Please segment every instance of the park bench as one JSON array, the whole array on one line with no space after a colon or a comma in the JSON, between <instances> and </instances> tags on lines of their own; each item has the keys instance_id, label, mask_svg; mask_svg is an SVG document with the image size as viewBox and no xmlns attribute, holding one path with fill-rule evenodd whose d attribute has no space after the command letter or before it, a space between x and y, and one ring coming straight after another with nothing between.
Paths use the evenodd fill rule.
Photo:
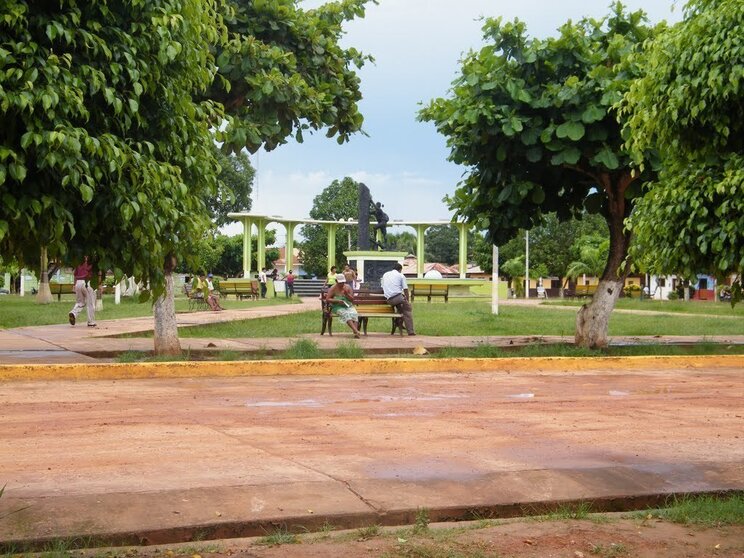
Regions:
<instances>
[{"instance_id":1,"label":"park bench","mask_svg":"<svg viewBox=\"0 0 744 558\"><path fill-rule=\"evenodd\" d=\"M52 295L56 295L59 302L61 299L61 294L74 294L74 284L70 283L64 283L50 282L49 284L50 290Z\"/></svg>"},{"instance_id":2,"label":"park bench","mask_svg":"<svg viewBox=\"0 0 744 558\"><path fill-rule=\"evenodd\" d=\"M354 306L356 307L359 319L359 329L366 337L369 318L391 318L391 335L395 334L397 329L402 336L404 327L402 315L401 313L387 304L382 291L359 290L354 292ZM332 325L335 315L332 311L331 304L325 300L325 291L321 293L322 315L322 323L321 336L327 331L332 336Z\"/></svg>"},{"instance_id":3,"label":"park bench","mask_svg":"<svg viewBox=\"0 0 744 558\"><path fill-rule=\"evenodd\" d=\"M576 285L573 296L578 297L592 297L596 291L597 285Z\"/></svg>"},{"instance_id":4,"label":"park bench","mask_svg":"<svg viewBox=\"0 0 744 558\"><path fill-rule=\"evenodd\" d=\"M202 296L197 296L197 292L194 291L191 284L187 283L183 285L183 291L188 300L188 305L189 311L204 309L206 310L208 306L206 299Z\"/></svg>"},{"instance_id":5,"label":"park bench","mask_svg":"<svg viewBox=\"0 0 744 558\"><path fill-rule=\"evenodd\" d=\"M249 298L253 300L257 300L259 296L259 286L257 280L224 280L219 282L219 291L224 296L231 295L235 295L237 299Z\"/></svg>"},{"instance_id":6,"label":"park bench","mask_svg":"<svg viewBox=\"0 0 744 558\"><path fill-rule=\"evenodd\" d=\"M410 286L411 302L414 302L416 296L427 296L427 302L431 302L432 297L442 297L445 303L448 303L449 289L449 285L418 285L414 284Z\"/></svg>"}]
</instances>

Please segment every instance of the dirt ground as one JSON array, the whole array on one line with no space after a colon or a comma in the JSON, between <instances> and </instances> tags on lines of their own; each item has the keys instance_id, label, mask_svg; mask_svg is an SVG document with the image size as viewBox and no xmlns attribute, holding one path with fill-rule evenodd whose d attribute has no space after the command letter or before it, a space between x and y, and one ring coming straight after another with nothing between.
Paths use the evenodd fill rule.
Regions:
<instances>
[{"instance_id":1,"label":"dirt ground","mask_svg":"<svg viewBox=\"0 0 744 558\"><path fill-rule=\"evenodd\" d=\"M525 519L432 525L416 534L411 528L314 533L294 538L294 542L279 543L277 535L262 538L227 540L143 548L114 549L80 552L89 557L100 556L150 558L283 558L338 558L369 557L392 558L482 558L490 557L539 558L551 557L582 558L600 557L604 558L635 557L639 558L744 557L744 526L705 527L680 525L656 518L631 517L627 514L593 515L586 520L547 520Z\"/></svg>"}]
</instances>

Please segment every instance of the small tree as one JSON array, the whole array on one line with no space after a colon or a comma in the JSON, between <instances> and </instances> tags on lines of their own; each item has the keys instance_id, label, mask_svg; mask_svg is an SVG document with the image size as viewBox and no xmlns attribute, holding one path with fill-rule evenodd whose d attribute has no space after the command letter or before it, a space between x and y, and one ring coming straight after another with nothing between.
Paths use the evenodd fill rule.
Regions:
<instances>
[{"instance_id":1,"label":"small tree","mask_svg":"<svg viewBox=\"0 0 744 558\"><path fill-rule=\"evenodd\" d=\"M630 236L623 225L649 176L633 170L631 156L624 144L615 106L639 71L630 57L653 34L641 12L627 13L618 2L606 19L564 24L557 38L527 40L523 23L502 23L501 19L487 20L483 31L490 44L464 58L461 76L454 82L451 98L435 100L421 112L421 118L435 123L439 131L449 139L450 159L471 169L449 202L451 208L481 229L488 229L498 244L514 236L518 229L530 229L541 222L543 213L555 212L559 220L566 220L586 210L602 214L609 227L610 251L594 300L577 314L576 343L586 347L606 347L609 317L623 287Z\"/></svg>"},{"instance_id":2,"label":"small tree","mask_svg":"<svg viewBox=\"0 0 744 558\"><path fill-rule=\"evenodd\" d=\"M345 220L358 218L359 183L348 177L339 180L335 180L314 198L310 214L311 219L324 220ZM321 225L304 225L302 229L302 234L306 239L301 248L303 266L306 273L320 277L325 277L328 271L327 266L328 259L327 250L328 233L325 227ZM336 242L335 262L337 266L346 261L342 253L349 250L345 242ZM356 250L358 234L355 226L346 233L351 235L352 247Z\"/></svg>"},{"instance_id":3,"label":"small tree","mask_svg":"<svg viewBox=\"0 0 744 558\"><path fill-rule=\"evenodd\" d=\"M744 71L742 38L744 34L744 4L739 0L693 0L687 3L684 20L659 36L639 58L644 76L633 84L625 99L628 118L629 145L638 152L653 146L661 153L662 169L658 182L653 183L631 219L631 226L641 246L654 247L637 254L652 271L663 272L674 270L690 278L703 271L716 274L720 278L733 273L739 276L733 287L732 305L742 298L741 278L744 267Z\"/></svg>"}]
</instances>

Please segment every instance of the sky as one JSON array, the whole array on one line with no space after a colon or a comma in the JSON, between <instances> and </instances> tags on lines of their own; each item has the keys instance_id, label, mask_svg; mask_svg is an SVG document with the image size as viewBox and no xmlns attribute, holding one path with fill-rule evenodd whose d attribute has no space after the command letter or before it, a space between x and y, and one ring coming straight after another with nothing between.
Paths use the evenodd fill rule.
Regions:
<instances>
[{"instance_id":1,"label":"sky","mask_svg":"<svg viewBox=\"0 0 744 558\"><path fill-rule=\"evenodd\" d=\"M374 200L382 202L391 220L426 221L450 220L452 214L442 199L455 191L465 169L447 161L446 139L437 133L432 123L417 122L416 116L422 105L437 97L446 97L452 81L457 77L462 56L482 45L482 17L502 17L506 20L517 18L525 22L530 36L542 38L555 35L558 27L570 19L575 21L585 16L600 18L609 12L610 1L544 0L379 0L379 4L368 4L365 18L347 23L342 45L354 47L376 59L358 71L363 97L359 107L365 118L363 128L368 135L357 134L347 143L341 146L321 132L311 136L306 133L304 143L290 142L270 152L260 151L250 158L257 171L253 193L253 213L291 218L308 218L315 197L334 180L349 176L368 185ZM682 3L678 0L625 0L625 5L634 10L643 9L653 24L663 20L674 22L681 18ZM242 225L233 224L222 230L230 235L242 232ZM324 3L318 0L305 0L301 5L310 9ZM277 227L277 245L284 245L284 227Z\"/></svg>"}]
</instances>

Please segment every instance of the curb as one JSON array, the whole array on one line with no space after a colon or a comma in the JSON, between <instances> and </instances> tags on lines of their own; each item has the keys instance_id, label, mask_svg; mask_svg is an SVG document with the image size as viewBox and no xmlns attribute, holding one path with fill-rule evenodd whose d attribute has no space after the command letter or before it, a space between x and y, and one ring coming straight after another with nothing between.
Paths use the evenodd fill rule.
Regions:
<instances>
[{"instance_id":1,"label":"curb","mask_svg":"<svg viewBox=\"0 0 744 558\"><path fill-rule=\"evenodd\" d=\"M599 369L622 372L651 367L660 370L675 368L698 369L727 367L744 368L744 355L691 356L676 355L670 356L585 357L561 357L455 358L433 359L399 358L360 359L271 360L251 361L112 363L48 364L22 364L0 365L0 382L36 380L90 380L213 377L230 377L284 375L290 376L311 375L324 376L427 373L524 372L542 373L561 372L577 373Z\"/></svg>"},{"instance_id":2,"label":"curb","mask_svg":"<svg viewBox=\"0 0 744 558\"><path fill-rule=\"evenodd\" d=\"M89 533L66 536L62 539L54 536L0 541L0 553L11 554L48 551L50 545L62 540L72 549L131 546L144 546L185 543L190 542L267 536L279 529L296 534L304 534L319 531L331 524L335 530L358 529L374 525L392 527L414 524L422 508L405 508L378 512L291 516L265 520L219 521L201 524L162 528L145 529L128 532ZM505 519L544 515L567 509L574 510L588 509L587 513L605 513L637 511L664 507L670 500L692 496L706 496L723 497L742 493L741 489L712 491L701 491L656 493L560 500L547 500L488 505L440 507L427 510L430 523L437 523L491 519Z\"/></svg>"}]
</instances>

